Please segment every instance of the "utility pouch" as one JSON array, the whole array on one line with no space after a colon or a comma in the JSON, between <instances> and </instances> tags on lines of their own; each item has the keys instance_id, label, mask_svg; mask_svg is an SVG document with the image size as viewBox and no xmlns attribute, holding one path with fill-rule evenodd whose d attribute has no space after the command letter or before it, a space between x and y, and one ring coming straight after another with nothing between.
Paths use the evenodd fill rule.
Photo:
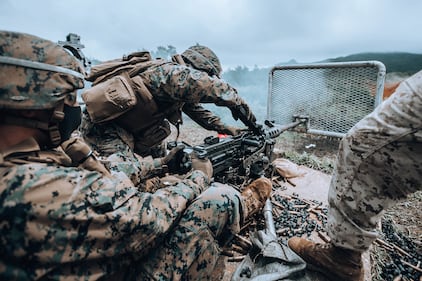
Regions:
<instances>
[{"instance_id":1,"label":"utility pouch","mask_svg":"<svg viewBox=\"0 0 422 281\"><path fill-rule=\"evenodd\" d=\"M142 79L139 75L137 75L131 78L132 84L132 86L134 90L138 95L139 98L145 103L149 103L153 100L153 96L149 90L145 85Z\"/></svg>"},{"instance_id":2,"label":"utility pouch","mask_svg":"<svg viewBox=\"0 0 422 281\"><path fill-rule=\"evenodd\" d=\"M82 98L86 105L86 107L91 119L95 123L100 123L115 119L130 110L136 105L137 101L136 95L131 85L130 79L126 73L122 73L92 87L92 88L85 90L82 94Z\"/></svg>"},{"instance_id":3,"label":"utility pouch","mask_svg":"<svg viewBox=\"0 0 422 281\"><path fill-rule=\"evenodd\" d=\"M139 101L134 105L132 109L125 113L120 116L115 121L118 125L127 130L135 134L149 127L153 124L158 120L162 119L165 115L159 110L158 106L149 90L145 85L141 77L138 75L131 78L131 84L134 91Z\"/></svg>"},{"instance_id":4,"label":"utility pouch","mask_svg":"<svg viewBox=\"0 0 422 281\"><path fill-rule=\"evenodd\" d=\"M160 143L171 134L171 130L169 122L167 120L163 120L154 124L150 127L146 129L141 132L134 134L135 142L135 147L139 146L139 148L144 147L151 147Z\"/></svg>"}]
</instances>

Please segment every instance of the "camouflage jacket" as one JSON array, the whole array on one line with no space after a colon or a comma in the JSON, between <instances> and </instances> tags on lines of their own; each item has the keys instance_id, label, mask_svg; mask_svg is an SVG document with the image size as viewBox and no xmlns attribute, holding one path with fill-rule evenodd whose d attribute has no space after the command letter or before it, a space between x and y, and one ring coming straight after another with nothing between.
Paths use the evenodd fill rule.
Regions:
<instances>
[{"instance_id":1,"label":"camouflage jacket","mask_svg":"<svg viewBox=\"0 0 422 281\"><path fill-rule=\"evenodd\" d=\"M168 106L181 107L183 111L196 122L206 129L220 131L225 127L219 118L209 111L203 108L200 103L212 103L216 105L231 108L240 105L247 105L234 88L224 81L216 77L212 77L202 71L197 70L193 68L173 63L168 63L151 67L139 74L147 87L151 92L158 103Z\"/></svg>"},{"instance_id":2,"label":"camouflage jacket","mask_svg":"<svg viewBox=\"0 0 422 281\"><path fill-rule=\"evenodd\" d=\"M240 105L251 115L251 111L245 101L240 97L235 89L222 80L216 77L211 77L204 72L193 68L169 62L163 64L153 65L144 70L131 79L136 84L142 84L142 94L139 95L137 104L129 111L116 118L116 122L121 126L130 132L140 134L144 130L165 119L169 120L174 125L182 123L182 111L196 122L206 129L224 133L227 126L223 123L219 117L215 115L210 111L204 108L201 104L210 103L228 108L235 111Z\"/></svg>"},{"instance_id":3,"label":"camouflage jacket","mask_svg":"<svg viewBox=\"0 0 422 281\"><path fill-rule=\"evenodd\" d=\"M142 162L132 156L113 154L108 158L111 176L104 176L98 172L69 166L70 160L61 150L41 151L33 138L7 151L2 151L0 155L0 233L0 280L11 280L62 279L65 278L91 280L118 272L121 268L133 263L147 254L151 248L157 245L174 225L188 204L200 194L208 186L207 179L202 172L196 171L184 180L176 185L161 189L153 194L139 191L134 182L141 181L155 167L153 162Z\"/></svg>"},{"instance_id":4,"label":"camouflage jacket","mask_svg":"<svg viewBox=\"0 0 422 281\"><path fill-rule=\"evenodd\" d=\"M85 140L102 155L108 155L107 151L97 150L98 143L103 141L103 134L96 131L107 130L99 127L117 126L124 129L133 136L120 132L128 145L141 155L150 155L143 152L146 148L150 148L160 144L170 133L170 127L166 119L175 125L182 123L182 111L205 129L227 134L228 126L222 122L220 118L202 106L203 103L211 103L231 109L241 106L247 109L248 114L252 114L248 106L233 87L217 77L212 77L202 71L189 67L170 62L151 66L139 73L138 77L147 89L149 97L140 98L134 108L126 112L110 123L93 124L91 116L84 114L84 119L81 130Z\"/></svg>"}]
</instances>

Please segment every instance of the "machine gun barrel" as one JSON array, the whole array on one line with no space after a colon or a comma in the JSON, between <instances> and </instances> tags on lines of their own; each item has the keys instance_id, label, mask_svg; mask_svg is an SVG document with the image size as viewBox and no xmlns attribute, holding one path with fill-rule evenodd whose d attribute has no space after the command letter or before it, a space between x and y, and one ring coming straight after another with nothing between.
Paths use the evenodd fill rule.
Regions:
<instances>
[{"instance_id":1,"label":"machine gun barrel","mask_svg":"<svg viewBox=\"0 0 422 281\"><path fill-rule=\"evenodd\" d=\"M290 129L295 127L304 122L302 121L304 120L297 120L293 122L288 124L282 125L277 125L271 124L272 127L269 129L265 130L265 136L270 138L274 138L278 136L283 132Z\"/></svg>"}]
</instances>

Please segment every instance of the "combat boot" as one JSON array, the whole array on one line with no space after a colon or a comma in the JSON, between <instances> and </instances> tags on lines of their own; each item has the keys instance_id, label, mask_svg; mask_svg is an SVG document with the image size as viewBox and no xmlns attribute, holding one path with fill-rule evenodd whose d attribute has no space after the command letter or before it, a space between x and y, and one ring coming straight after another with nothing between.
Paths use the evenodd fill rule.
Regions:
<instances>
[{"instance_id":1,"label":"combat boot","mask_svg":"<svg viewBox=\"0 0 422 281\"><path fill-rule=\"evenodd\" d=\"M329 243L325 244L315 243L305 239L297 237L294 237L288 240L288 246L302 258L305 260L309 269L323 273L326 276L331 280L336 281L340 280L347 281L364 281L364 276L361 253L360 252L334 246L333 244Z\"/></svg>"},{"instance_id":2,"label":"combat boot","mask_svg":"<svg viewBox=\"0 0 422 281\"><path fill-rule=\"evenodd\" d=\"M267 178L263 177L255 180L244 189L241 193L244 203L247 209L247 213L246 218L256 213L261 210L264 205L266 201L270 196L272 189L272 182Z\"/></svg>"}]
</instances>

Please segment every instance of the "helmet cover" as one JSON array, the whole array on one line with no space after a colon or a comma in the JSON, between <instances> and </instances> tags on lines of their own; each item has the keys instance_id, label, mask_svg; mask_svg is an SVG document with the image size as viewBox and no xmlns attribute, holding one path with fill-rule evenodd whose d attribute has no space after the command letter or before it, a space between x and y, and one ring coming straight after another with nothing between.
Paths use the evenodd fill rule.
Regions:
<instances>
[{"instance_id":1,"label":"helmet cover","mask_svg":"<svg viewBox=\"0 0 422 281\"><path fill-rule=\"evenodd\" d=\"M70 95L71 100L76 100L76 90L84 87L84 69L81 63L74 56L69 53L62 47L55 43L29 34L6 31L0 31L0 108L15 109L45 109L54 108L58 102L63 100Z\"/></svg>"},{"instance_id":2,"label":"helmet cover","mask_svg":"<svg viewBox=\"0 0 422 281\"><path fill-rule=\"evenodd\" d=\"M205 46L200 45L196 45L190 47L180 55L195 68L206 72L211 76L215 75L219 77L222 71L222 68L219 60L215 53L209 48Z\"/></svg>"}]
</instances>

